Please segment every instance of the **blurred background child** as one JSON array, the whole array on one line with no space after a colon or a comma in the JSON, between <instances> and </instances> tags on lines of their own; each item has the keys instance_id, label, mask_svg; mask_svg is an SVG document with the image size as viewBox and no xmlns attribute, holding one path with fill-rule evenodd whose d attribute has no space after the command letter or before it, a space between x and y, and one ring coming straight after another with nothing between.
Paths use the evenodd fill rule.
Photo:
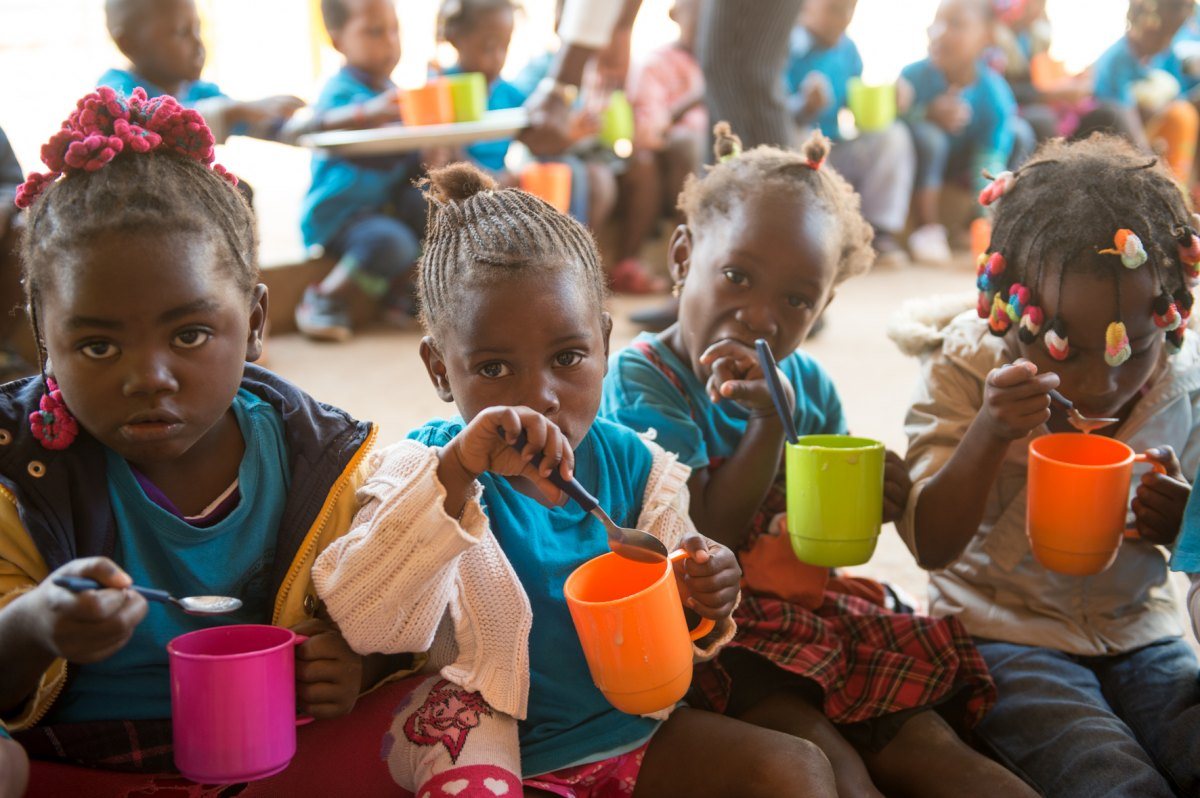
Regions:
<instances>
[{"instance_id":1,"label":"blurred background child","mask_svg":"<svg viewBox=\"0 0 1200 798\"><path fill-rule=\"evenodd\" d=\"M108 30L113 41L130 62L127 68L107 70L100 78L97 85L109 86L127 96L140 85L151 98L165 94L173 96L184 106L198 110L209 125L218 143L235 134L275 139L285 123L305 102L291 95L272 96L252 101L233 100L215 84L201 80L207 52L201 37L200 20L193 0L106 0L105 11Z\"/></svg>"},{"instance_id":2,"label":"blurred background child","mask_svg":"<svg viewBox=\"0 0 1200 798\"><path fill-rule=\"evenodd\" d=\"M22 301L18 248L22 217L14 203L17 187L24 182L24 174L4 131L0 129L0 315L0 382L32 374L33 369L18 352L12 340L23 328L24 315L16 312Z\"/></svg>"},{"instance_id":3,"label":"blurred background child","mask_svg":"<svg viewBox=\"0 0 1200 798\"><path fill-rule=\"evenodd\" d=\"M917 154L917 173L914 199L917 228L909 237L909 248L916 260L933 263L946 262L952 257L946 229L939 221L939 205L942 186L948 181L965 183L979 191L988 184L981 174L984 170L997 174L1005 169L1013 152L1016 112L1016 101L1005 80L983 61L983 56L991 42L994 11L990 0L943 0L929 31L929 57L905 67L900 76L904 85L905 119L912 133Z\"/></svg>"},{"instance_id":4,"label":"blurred background child","mask_svg":"<svg viewBox=\"0 0 1200 798\"><path fill-rule=\"evenodd\" d=\"M1191 18L1195 9L1194 0L1130 0L1127 16L1127 33L1100 56L1094 67L1094 92L1098 100L1113 102L1124 109L1130 122L1127 133L1142 149L1162 152L1176 179L1186 186L1191 178L1200 123L1200 115L1184 94L1199 83L1200 79L1186 73L1183 60L1172 46L1176 36Z\"/></svg>"},{"instance_id":5,"label":"blurred background child","mask_svg":"<svg viewBox=\"0 0 1200 798\"><path fill-rule=\"evenodd\" d=\"M312 157L312 182L303 204L301 226L306 247L319 247L338 261L323 282L309 287L295 312L297 327L313 339L342 342L352 337L351 300L358 293L383 306L384 317L400 327L415 313L407 274L419 254L424 225L423 200L411 182L420 174L420 154L352 159L319 152ZM321 0L322 17L334 47L346 59L343 67L324 87L314 109L314 116L292 132L371 127L400 121L396 87L390 76L400 59L399 23L391 0Z\"/></svg>"},{"instance_id":6,"label":"blurred background child","mask_svg":"<svg viewBox=\"0 0 1200 798\"><path fill-rule=\"evenodd\" d=\"M909 259L896 237L907 223L916 159L910 134L899 120L881 131L861 133L856 139L846 140L839 127L839 113L847 104L850 79L863 76L863 64L857 46L846 34L858 0L806 0L792 36L791 49L785 77L793 119L805 136L809 128L818 127L834 144L829 157L831 164L861 196L863 215L873 228L876 263L904 263Z\"/></svg>"}]
</instances>

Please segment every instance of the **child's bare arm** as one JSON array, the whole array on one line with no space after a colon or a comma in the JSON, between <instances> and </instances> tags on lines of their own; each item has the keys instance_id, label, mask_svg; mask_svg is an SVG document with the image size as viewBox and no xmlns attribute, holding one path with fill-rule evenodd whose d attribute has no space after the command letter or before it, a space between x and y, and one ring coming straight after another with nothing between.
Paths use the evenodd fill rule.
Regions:
<instances>
[{"instance_id":1,"label":"child's bare arm","mask_svg":"<svg viewBox=\"0 0 1200 798\"><path fill-rule=\"evenodd\" d=\"M1038 375L1033 365L1023 360L994 370L987 377L983 405L950 458L925 486L917 500L913 532L918 560L923 567L931 569L944 567L957 558L979 528L988 495L1011 442L1026 436L1049 419L1049 391L1058 385L1058 376L1051 373Z\"/></svg>"}]
</instances>

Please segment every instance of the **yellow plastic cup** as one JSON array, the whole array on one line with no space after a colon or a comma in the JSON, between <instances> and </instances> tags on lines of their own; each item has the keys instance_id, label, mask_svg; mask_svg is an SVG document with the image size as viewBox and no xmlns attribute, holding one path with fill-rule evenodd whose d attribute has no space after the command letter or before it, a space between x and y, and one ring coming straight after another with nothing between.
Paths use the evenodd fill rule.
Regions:
<instances>
[{"instance_id":1,"label":"yellow plastic cup","mask_svg":"<svg viewBox=\"0 0 1200 798\"><path fill-rule=\"evenodd\" d=\"M851 566L867 562L874 552L882 521L883 481L885 449L882 443L867 438L833 435L801 436L797 443L786 446L786 474L788 525L793 551L798 559L808 564L827 567Z\"/></svg>"},{"instance_id":2,"label":"yellow plastic cup","mask_svg":"<svg viewBox=\"0 0 1200 798\"><path fill-rule=\"evenodd\" d=\"M862 132L872 132L886 129L895 121L897 114L896 88L894 84L878 85L867 85L861 78L855 77L849 81L847 104L854 116L857 129Z\"/></svg>"},{"instance_id":3,"label":"yellow plastic cup","mask_svg":"<svg viewBox=\"0 0 1200 798\"><path fill-rule=\"evenodd\" d=\"M473 72L447 76L445 80L449 83L454 113L454 121L459 122L479 121L486 114L488 97L486 77L481 73Z\"/></svg>"}]
</instances>

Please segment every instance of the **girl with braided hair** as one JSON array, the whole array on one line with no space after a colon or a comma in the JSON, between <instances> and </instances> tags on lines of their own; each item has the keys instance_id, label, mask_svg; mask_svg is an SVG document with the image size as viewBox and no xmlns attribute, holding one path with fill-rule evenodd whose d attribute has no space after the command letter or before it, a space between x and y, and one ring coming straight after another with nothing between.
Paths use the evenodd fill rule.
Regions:
<instances>
[{"instance_id":1,"label":"girl with braided hair","mask_svg":"<svg viewBox=\"0 0 1200 798\"><path fill-rule=\"evenodd\" d=\"M1013 776L967 747L951 728L973 726L995 697L992 684L968 636L959 624L888 611L883 586L868 580L844 579L796 560L787 535L785 476L781 464L784 436L755 353L755 340L763 337L777 354L799 434L846 434L847 428L837 391L821 365L798 349L842 281L866 270L872 261L871 228L859 213L858 196L824 161L830 144L814 132L800 153L761 146L742 154L739 140L723 122L716 127L718 166L686 185L678 203L687 220L671 237L670 267L680 299L679 322L658 335L644 334L615 356L606 383L602 414L639 431L654 431L655 440L691 468L690 515L702 533L738 551L744 575L742 601L734 614L739 630L714 665L698 674L694 701L751 723L815 741L831 760L842 796L1028 794ZM901 515L910 485L901 458L889 451L885 473L884 522Z\"/></svg>"},{"instance_id":2,"label":"girl with braided hair","mask_svg":"<svg viewBox=\"0 0 1200 798\"><path fill-rule=\"evenodd\" d=\"M612 796L833 796L833 783L826 758L808 742L684 706L649 718L625 714L611 706L593 683L563 597L564 580L578 565L609 550L604 529L576 503L565 503L548 475L575 476L620 525L637 527L693 554L678 571L689 607L718 623L696 654L709 657L733 633L729 615L738 594L738 569L731 551L698 535L688 516L687 468L661 448L619 425L597 417L612 321L604 310L604 276L594 242L583 226L534 196L498 185L473 165L459 164L432 172L428 186L430 217L418 282L427 336L420 351L438 396L456 405L460 417L429 422L374 458L353 531L322 553L313 572L319 593L355 650L393 652L429 649L428 672L398 713L383 751L397 783L423 797L493 798L497 795Z\"/></svg>"},{"instance_id":3,"label":"girl with braided hair","mask_svg":"<svg viewBox=\"0 0 1200 798\"><path fill-rule=\"evenodd\" d=\"M198 113L165 96L151 99L139 88L127 99L105 86L86 96L41 152L49 173L29 175L15 201L29 212L22 251L28 307L40 356L41 375L0 386L0 719L35 759L150 773L173 772L167 644L174 636L212 625L164 605L149 606L130 584L154 586L177 596L214 594L239 597L243 607L226 618L237 623L275 623L309 637L296 649L298 709L320 719L345 715L391 665L355 654L315 602L308 573L319 549L348 528L359 469L376 435L371 424L354 420L252 363L261 353L268 294L258 278L254 219L231 174L213 162L213 136ZM108 776L65 768L54 778L35 769L34 780L50 793L103 795L150 788L154 779L142 774ZM100 587L73 594L54 582L63 575L93 579ZM301 747L323 725L301 732Z\"/></svg>"},{"instance_id":4,"label":"girl with braided hair","mask_svg":"<svg viewBox=\"0 0 1200 798\"><path fill-rule=\"evenodd\" d=\"M1178 620L1180 608L1167 580L1167 552L1174 546L1191 488L1185 476L1200 467L1200 347L1187 330L1200 256L1197 225L1169 171L1121 139L1095 135L1078 143L1047 143L1020 172L1000 174L980 198L996 208L992 248L980 258L976 311L916 314L893 335L906 351L922 356L922 377L906 420L909 469L915 484L899 530L921 566L930 570L931 613L956 618L971 632L996 682L1000 700L976 730L981 739L1048 796L1195 795L1200 791L1200 671ZM1146 453L1165 473L1140 473L1130 491L1132 536L1126 538L1109 569L1081 578L1048 571L1034 558L1026 532L1026 488L1029 439L1046 432L1072 431L1065 412L1048 394L1055 387L1084 415L1119 419L1099 432Z\"/></svg>"}]
</instances>

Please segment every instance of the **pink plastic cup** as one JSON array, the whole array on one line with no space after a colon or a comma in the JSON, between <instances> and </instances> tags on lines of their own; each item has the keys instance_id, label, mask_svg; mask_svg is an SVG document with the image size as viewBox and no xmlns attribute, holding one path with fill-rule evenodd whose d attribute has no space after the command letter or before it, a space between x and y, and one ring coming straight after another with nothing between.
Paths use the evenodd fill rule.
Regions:
<instances>
[{"instance_id":1,"label":"pink plastic cup","mask_svg":"<svg viewBox=\"0 0 1200 798\"><path fill-rule=\"evenodd\" d=\"M184 777L203 784L227 784L263 779L287 768L296 751L296 727L313 719L295 715L294 648L308 638L281 627L262 625L234 625L200 630L176 637L168 645L170 674L175 764Z\"/></svg>"}]
</instances>

